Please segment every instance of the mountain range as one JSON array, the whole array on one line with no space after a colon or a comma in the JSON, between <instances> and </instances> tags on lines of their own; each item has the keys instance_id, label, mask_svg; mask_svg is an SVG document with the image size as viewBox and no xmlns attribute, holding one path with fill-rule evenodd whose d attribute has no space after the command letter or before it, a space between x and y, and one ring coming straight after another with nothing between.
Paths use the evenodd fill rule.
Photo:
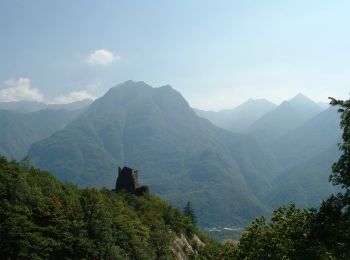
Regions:
<instances>
[{"instance_id":1,"label":"mountain range","mask_svg":"<svg viewBox=\"0 0 350 260\"><path fill-rule=\"evenodd\" d=\"M261 147L247 136L233 133L214 126L208 121L197 116L180 93L168 86L153 88L145 83L128 81L111 89L102 97L89 106L87 110L64 128L51 136L32 145L28 153L35 164L56 174L59 178L72 181L82 186L100 186L113 187L118 166L126 165L142 170L142 181L150 186L151 190L167 199L176 206L181 207L188 201L192 201L198 213L200 225L236 223L243 224L247 220L269 210L257 197L269 190L269 179L278 174L273 158Z\"/></svg>"},{"instance_id":2,"label":"mountain range","mask_svg":"<svg viewBox=\"0 0 350 260\"><path fill-rule=\"evenodd\" d=\"M50 171L63 180L71 181L80 186L113 187L118 166L128 166L141 170L141 182L150 186L151 191L165 198L175 206L182 208L187 201L191 201L198 216L199 225L207 227L221 225L245 225L253 218L262 214L267 214L277 205L294 202L303 207L314 206L331 193L337 191L328 182L331 164L337 159L338 153L336 144L340 140L339 117L335 108L326 109L301 94L277 106L265 100L249 100L235 109L216 112L208 112L192 109L180 93L169 86L154 88L143 82L128 81L112 88L102 97L96 100L83 109L73 110L45 110L25 114L11 111L0 111L0 121L6 119L5 123L0 125L0 131L8 134L0 136L0 153L19 159L28 150L28 154L34 164ZM55 122L42 120L37 124L33 118L44 111L49 114L48 117ZM54 112L69 115L61 115L61 120L55 120ZM9 136L10 129L18 129ZM22 147L20 151L15 151L15 147ZM50 124L50 129L41 129ZM31 133L40 133L36 137Z\"/></svg>"}]
</instances>

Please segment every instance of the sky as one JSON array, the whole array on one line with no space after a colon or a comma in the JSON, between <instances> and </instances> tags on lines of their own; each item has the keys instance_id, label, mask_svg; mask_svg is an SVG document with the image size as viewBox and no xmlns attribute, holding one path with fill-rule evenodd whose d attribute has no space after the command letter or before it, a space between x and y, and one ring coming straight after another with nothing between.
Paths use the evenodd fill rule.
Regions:
<instances>
[{"instance_id":1,"label":"sky","mask_svg":"<svg viewBox=\"0 0 350 260\"><path fill-rule=\"evenodd\" d=\"M291 98L300 92L316 101L327 101L328 96L344 99L350 98L350 1L324 1L234 0L222 1L188 0L166 1L68 0L53 1L47 0L0 0L0 101L31 100L53 103L67 103L81 99L100 97L111 87L128 80L143 81L155 87L169 84L181 93L193 107L209 110L216 110L234 107L249 98L265 98L275 103Z\"/></svg>"}]
</instances>

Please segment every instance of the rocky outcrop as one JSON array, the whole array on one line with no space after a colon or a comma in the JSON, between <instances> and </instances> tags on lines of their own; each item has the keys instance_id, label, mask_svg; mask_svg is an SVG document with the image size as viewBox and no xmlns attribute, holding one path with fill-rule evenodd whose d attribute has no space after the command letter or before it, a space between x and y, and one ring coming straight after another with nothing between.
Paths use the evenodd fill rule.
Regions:
<instances>
[{"instance_id":1,"label":"rocky outcrop","mask_svg":"<svg viewBox=\"0 0 350 260\"><path fill-rule=\"evenodd\" d=\"M171 249L177 260L189 260L188 256L191 255L193 256L198 255L197 254L196 248L206 245L195 235L193 235L192 239L188 239L185 235L181 234L180 236L175 236L175 238Z\"/></svg>"}]
</instances>

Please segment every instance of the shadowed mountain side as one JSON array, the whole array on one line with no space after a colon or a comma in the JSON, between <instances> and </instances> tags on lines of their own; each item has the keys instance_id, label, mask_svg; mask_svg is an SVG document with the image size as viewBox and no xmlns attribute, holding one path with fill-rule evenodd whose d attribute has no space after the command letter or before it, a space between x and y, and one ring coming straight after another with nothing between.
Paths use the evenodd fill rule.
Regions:
<instances>
[{"instance_id":1,"label":"shadowed mountain side","mask_svg":"<svg viewBox=\"0 0 350 260\"><path fill-rule=\"evenodd\" d=\"M331 184L328 180L331 173L331 167L334 162L338 160L340 153L336 145L332 145L332 146L312 158L289 170L281 174L281 176L275 179L273 183L274 189L273 191L265 197L265 201L272 207L276 207L282 204L287 204L293 202L299 207L316 207L320 205L323 199L326 199L331 193L337 193L338 189Z\"/></svg>"},{"instance_id":2,"label":"shadowed mountain side","mask_svg":"<svg viewBox=\"0 0 350 260\"><path fill-rule=\"evenodd\" d=\"M111 89L102 97L89 106L88 110L62 130L48 138L32 145L29 155L37 165L51 171L59 178L69 180L83 186L102 186L113 187L117 166L124 165L142 170L141 182L149 184L151 190L167 198L178 207L182 207L189 199L199 209L199 225L238 224L247 223L251 218L267 212L268 208L259 201L256 195L269 192L271 179L278 174L275 163L265 151L248 137L234 134L216 127L206 120L198 117L179 93L169 86L153 88L142 82L128 81ZM261 184L259 191L257 183Z\"/></svg>"},{"instance_id":3,"label":"shadowed mountain side","mask_svg":"<svg viewBox=\"0 0 350 260\"><path fill-rule=\"evenodd\" d=\"M36 112L24 114L5 110L0 110L0 154L1 154L9 158L20 160L26 155L31 144L49 136L56 131L61 129L68 123L74 119L82 111L78 110L74 111L58 110L41 110Z\"/></svg>"},{"instance_id":4,"label":"shadowed mountain side","mask_svg":"<svg viewBox=\"0 0 350 260\"><path fill-rule=\"evenodd\" d=\"M317 154L326 150L331 146L335 147L341 141L340 117L336 107L331 107L317 115L296 129L290 132L278 140L273 146L273 151L278 161L287 169L289 169L299 164L304 161L316 156Z\"/></svg>"}]
</instances>

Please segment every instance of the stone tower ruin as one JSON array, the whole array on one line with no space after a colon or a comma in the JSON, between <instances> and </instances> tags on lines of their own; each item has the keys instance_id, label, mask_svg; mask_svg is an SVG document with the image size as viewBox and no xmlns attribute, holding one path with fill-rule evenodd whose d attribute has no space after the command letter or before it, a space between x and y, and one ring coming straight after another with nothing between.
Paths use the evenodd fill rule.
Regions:
<instances>
[{"instance_id":1,"label":"stone tower ruin","mask_svg":"<svg viewBox=\"0 0 350 260\"><path fill-rule=\"evenodd\" d=\"M142 195L146 193L148 193L148 187L146 186L141 186L140 188L138 181L138 170L127 167L123 167L123 169L122 170L119 166L118 169L118 177L116 182L115 191L118 192L123 191L137 195Z\"/></svg>"}]
</instances>

